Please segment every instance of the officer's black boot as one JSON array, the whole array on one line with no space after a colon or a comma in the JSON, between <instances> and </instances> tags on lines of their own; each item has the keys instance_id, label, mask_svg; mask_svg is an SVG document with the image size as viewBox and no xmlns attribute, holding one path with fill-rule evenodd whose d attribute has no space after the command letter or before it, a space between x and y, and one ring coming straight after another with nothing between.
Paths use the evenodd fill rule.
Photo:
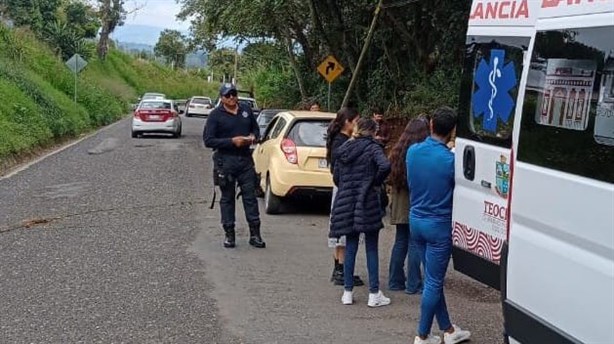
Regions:
<instances>
[{"instance_id":1,"label":"officer's black boot","mask_svg":"<svg viewBox=\"0 0 614 344\"><path fill-rule=\"evenodd\" d=\"M234 226L230 226L226 227L225 225L224 229L225 233L225 239L223 244L225 248L235 248L236 245L235 240L236 235L235 234L235 230Z\"/></svg>"},{"instance_id":2,"label":"officer's black boot","mask_svg":"<svg viewBox=\"0 0 614 344\"><path fill-rule=\"evenodd\" d=\"M260 248L264 248L266 247L266 243L262 240L260 233L260 224L250 224L250 235L249 244L255 247Z\"/></svg>"}]
</instances>

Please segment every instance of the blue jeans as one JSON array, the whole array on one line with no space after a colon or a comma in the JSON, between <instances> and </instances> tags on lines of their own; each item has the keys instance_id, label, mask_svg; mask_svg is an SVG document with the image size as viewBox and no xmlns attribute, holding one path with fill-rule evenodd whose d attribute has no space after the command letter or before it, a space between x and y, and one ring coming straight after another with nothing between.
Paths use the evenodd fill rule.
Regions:
<instances>
[{"instance_id":1,"label":"blue jeans","mask_svg":"<svg viewBox=\"0 0 614 344\"><path fill-rule=\"evenodd\" d=\"M440 330L444 331L448 329L452 326L447 309L443 290L445 274L449 263L452 247L452 229L451 222L436 222L428 220L411 218L410 223L412 230L412 237L424 254L425 270L425 276L424 289L422 294L420 322L418 328L418 336L427 336L430 332L434 317L436 317Z\"/></svg>"},{"instance_id":2,"label":"blue jeans","mask_svg":"<svg viewBox=\"0 0 614 344\"><path fill-rule=\"evenodd\" d=\"M410 238L410 229L408 224L397 224L395 240L392 250L389 269L389 290L401 290L405 289L405 292L409 294L415 294L421 291L422 287L422 276L420 268L422 260L422 255L419 250L415 241ZM408 260L407 273L407 281L405 275L405 261Z\"/></svg>"},{"instance_id":3,"label":"blue jeans","mask_svg":"<svg viewBox=\"0 0 614 344\"><path fill-rule=\"evenodd\" d=\"M375 231L373 232L365 233L365 246L367 262L367 266L369 281L369 293L377 293L379 290L379 269L378 246L379 231ZM359 234L355 234L350 234L346 236L346 244L344 268L344 287L346 291L353 291L354 279L355 262L359 244Z\"/></svg>"}]
</instances>

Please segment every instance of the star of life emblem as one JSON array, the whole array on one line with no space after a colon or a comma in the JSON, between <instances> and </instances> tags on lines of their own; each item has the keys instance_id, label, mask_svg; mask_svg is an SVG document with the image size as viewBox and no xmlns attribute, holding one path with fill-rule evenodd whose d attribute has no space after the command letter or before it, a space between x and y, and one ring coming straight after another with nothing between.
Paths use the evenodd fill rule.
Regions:
<instances>
[{"instance_id":1,"label":"star of life emblem","mask_svg":"<svg viewBox=\"0 0 614 344\"><path fill-rule=\"evenodd\" d=\"M488 64L485 59L481 60L475 74L475 82L478 88L472 97L472 104L473 116L476 118L483 117L483 128L485 132L496 133L499 120L507 125L515 106L515 101L509 93L517 84L516 72L514 62L510 62L505 65L505 50L493 49L490 55L490 61Z\"/></svg>"}]
</instances>

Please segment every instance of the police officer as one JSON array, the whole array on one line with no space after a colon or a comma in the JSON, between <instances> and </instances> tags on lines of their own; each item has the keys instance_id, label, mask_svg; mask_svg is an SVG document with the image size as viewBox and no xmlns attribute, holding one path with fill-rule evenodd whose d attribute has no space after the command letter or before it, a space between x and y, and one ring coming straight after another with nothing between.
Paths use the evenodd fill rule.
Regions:
<instances>
[{"instance_id":1,"label":"police officer","mask_svg":"<svg viewBox=\"0 0 614 344\"><path fill-rule=\"evenodd\" d=\"M247 222L249 226L250 234L249 244L258 248L264 248L266 245L260 235L260 219L258 205L255 192L257 179L250 148L259 138L259 127L250 107L239 103L237 91L233 84L227 83L220 88L221 105L211 112L207 120L203 135L205 146L214 149L214 178L217 178L216 183L221 188L222 196L220 201L221 209L221 220L225 235L224 248L235 248L235 197L236 185L239 185Z\"/></svg>"}]
</instances>

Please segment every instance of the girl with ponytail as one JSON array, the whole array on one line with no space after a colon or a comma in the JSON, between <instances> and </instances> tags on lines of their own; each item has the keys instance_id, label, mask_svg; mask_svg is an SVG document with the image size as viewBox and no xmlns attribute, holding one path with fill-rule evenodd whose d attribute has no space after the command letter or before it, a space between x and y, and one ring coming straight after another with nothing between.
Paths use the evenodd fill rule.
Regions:
<instances>
[{"instance_id":1,"label":"girl with ponytail","mask_svg":"<svg viewBox=\"0 0 614 344\"><path fill-rule=\"evenodd\" d=\"M339 110L335 119L331 122L327 131L326 144L327 151L326 158L329 164L332 174L333 171L338 149L352 136L356 123L359 118L359 113L355 108L345 107ZM334 267L331 280L336 285L344 286L344 267L345 245L345 237L340 237L342 238L329 240L329 246L335 249L333 254L334 260ZM354 286L365 285L358 276L354 276ZM332 212L332 206L337 193L337 186L333 186L333 190L331 204L331 214Z\"/></svg>"}]
</instances>

